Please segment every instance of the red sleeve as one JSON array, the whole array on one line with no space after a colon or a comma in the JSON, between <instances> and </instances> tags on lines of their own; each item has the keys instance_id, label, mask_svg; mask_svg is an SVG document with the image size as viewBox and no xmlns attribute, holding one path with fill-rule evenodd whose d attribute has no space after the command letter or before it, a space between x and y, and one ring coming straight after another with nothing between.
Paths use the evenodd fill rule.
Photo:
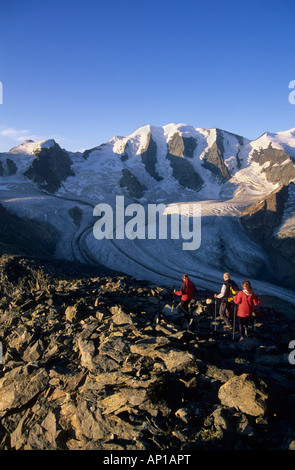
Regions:
<instances>
[{"instance_id":1,"label":"red sleeve","mask_svg":"<svg viewBox=\"0 0 295 470\"><path fill-rule=\"evenodd\" d=\"M255 294L253 294L253 303L255 306L259 305L260 302L258 296Z\"/></svg>"},{"instance_id":2,"label":"red sleeve","mask_svg":"<svg viewBox=\"0 0 295 470\"><path fill-rule=\"evenodd\" d=\"M242 298L241 291L234 297L233 301L234 299L234 303L238 304L241 303Z\"/></svg>"},{"instance_id":3,"label":"red sleeve","mask_svg":"<svg viewBox=\"0 0 295 470\"><path fill-rule=\"evenodd\" d=\"M175 291L175 294L179 296L183 295L182 294L182 292L180 291Z\"/></svg>"}]
</instances>

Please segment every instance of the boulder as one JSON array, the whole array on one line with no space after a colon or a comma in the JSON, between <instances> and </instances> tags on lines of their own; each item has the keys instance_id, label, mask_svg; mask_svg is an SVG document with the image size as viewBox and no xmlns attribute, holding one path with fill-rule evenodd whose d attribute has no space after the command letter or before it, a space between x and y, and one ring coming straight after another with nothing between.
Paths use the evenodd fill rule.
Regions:
<instances>
[{"instance_id":1,"label":"boulder","mask_svg":"<svg viewBox=\"0 0 295 470\"><path fill-rule=\"evenodd\" d=\"M66 319L69 322L73 322L77 320L78 316L78 311L76 305L67 307L65 311Z\"/></svg>"},{"instance_id":2,"label":"boulder","mask_svg":"<svg viewBox=\"0 0 295 470\"><path fill-rule=\"evenodd\" d=\"M86 368L86 369L91 370L95 369L95 365L93 364L93 360L95 352L95 347L93 341L89 341L84 339L78 339L78 344L79 350L81 357L81 365Z\"/></svg>"},{"instance_id":3,"label":"boulder","mask_svg":"<svg viewBox=\"0 0 295 470\"><path fill-rule=\"evenodd\" d=\"M169 321L177 319L180 317L180 314L176 306L171 306L168 304L166 304L162 310L162 313L165 319L166 319Z\"/></svg>"},{"instance_id":4,"label":"boulder","mask_svg":"<svg viewBox=\"0 0 295 470\"><path fill-rule=\"evenodd\" d=\"M112 314L113 315L112 320L115 325L119 325L132 324L132 320L129 314L125 313L120 305L116 305L112 307L111 306L110 311Z\"/></svg>"},{"instance_id":5,"label":"boulder","mask_svg":"<svg viewBox=\"0 0 295 470\"><path fill-rule=\"evenodd\" d=\"M218 397L221 403L225 406L236 409L248 415L257 417L264 416L267 408L267 401L268 397L266 384L261 380L255 378L246 373L239 376L235 376L229 380L219 388Z\"/></svg>"},{"instance_id":6,"label":"boulder","mask_svg":"<svg viewBox=\"0 0 295 470\"><path fill-rule=\"evenodd\" d=\"M46 388L49 380L47 372L41 368L31 368L31 366L20 366L6 373L0 381L0 416L11 410L20 408L30 401Z\"/></svg>"}]
</instances>

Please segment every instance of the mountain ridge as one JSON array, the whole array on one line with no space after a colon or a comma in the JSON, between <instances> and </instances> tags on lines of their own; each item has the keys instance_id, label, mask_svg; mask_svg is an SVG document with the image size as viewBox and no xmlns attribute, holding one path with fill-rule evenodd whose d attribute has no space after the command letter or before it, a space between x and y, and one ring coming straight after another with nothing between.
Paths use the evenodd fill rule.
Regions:
<instances>
[{"instance_id":1,"label":"mountain ridge","mask_svg":"<svg viewBox=\"0 0 295 470\"><path fill-rule=\"evenodd\" d=\"M127 274L160 282L178 278L182 272L190 271L200 285L216 284L223 271L231 271L237 278L250 277L255 281L265 281L280 285L280 274L274 254L277 249L285 260L291 273L295 273L293 256L287 255L293 243L294 223L294 198L291 190L283 206L279 209L282 228L277 227L272 236L274 240L271 249L261 244L241 222L243 212L283 186L289 187L295 180L295 167L292 155L295 155L295 129L276 133L265 133L254 141L218 128L209 129L197 128L183 124L171 123L161 127L145 125L126 136L114 136L110 140L84 152L70 152L62 148L52 139L37 142L27 141L5 153L0 153L1 203L6 210L18 217L52 225L59 234L56 244L54 257L95 264L99 263L121 271L122 265ZM180 242L145 240L143 245L139 240L102 240L98 243L93 236L94 207L102 202L115 208L116 196L124 196L125 204L138 203L144 207L150 204L165 203L168 212L178 205L194 202L202 205L202 241L200 249L193 253L182 253ZM292 234L291 238L286 237L281 241L282 232ZM78 220L73 218L72 214L79 214ZM153 262L154 251L159 254ZM175 258L179 264L175 268Z\"/></svg>"}]
</instances>

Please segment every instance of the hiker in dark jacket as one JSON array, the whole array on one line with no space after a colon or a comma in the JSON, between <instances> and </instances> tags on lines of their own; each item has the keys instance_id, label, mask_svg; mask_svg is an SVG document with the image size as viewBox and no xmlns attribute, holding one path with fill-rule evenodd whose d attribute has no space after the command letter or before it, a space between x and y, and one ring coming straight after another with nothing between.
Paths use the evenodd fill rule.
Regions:
<instances>
[{"instance_id":1,"label":"hiker in dark jacket","mask_svg":"<svg viewBox=\"0 0 295 470\"><path fill-rule=\"evenodd\" d=\"M223 278L224 278L224 282L222 286L221 290L219 294L214 294L215 299L221 299L221 302L219 310L219 314L223 319L225 323L226 328L232 328L233 307L233 303L229 302L230 292L230 286L236 291L240 290L237 285L234 281L230 279L230 273L224 273Z\"/></svg>"},{"instance_id":2,"label":"hiker in dark jacket","mask_svg":"<svg viewBox=\"0 0 295 470\"><path fill-rule=\"evenodd\" d=\"M189 311L189 304L192 299L193 299L194 295L195 287L193 283L189 278L188 274L184 274L182 278L183 283L182 284L181 289L180 291L174 290L174 292L177 296L181 296L181 308L187 318L191 317L190 316Z\"/></svg>"}]
</instances>

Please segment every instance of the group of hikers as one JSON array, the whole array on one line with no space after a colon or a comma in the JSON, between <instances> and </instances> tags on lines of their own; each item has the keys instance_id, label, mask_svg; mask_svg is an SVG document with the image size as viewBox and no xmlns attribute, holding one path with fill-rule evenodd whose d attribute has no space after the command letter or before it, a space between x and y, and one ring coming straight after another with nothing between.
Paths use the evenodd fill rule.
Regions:
<instances>
[{"instance_id":1,"label":"group of hikers","mask_svg":"<svg viewBox=\"0 0 295 470\"><path fill-rule=\"evenodd\" d=\"M220 299L219 315L221 316L225 323L224 328L233 329L233 323L235 316L235 305L237 305L237 314L239 325L240 340L243 340L248 334L249 319L251 319L253 312L253 308L259 304L259 298L253 291L250 281L246 280L242 283L242 290L240 290L235 282L230 277L230 273L224 273L223 277L224 281L219 294L214 294L215 300ZM181 290L174 290L174 294L180 297L180 307L186 318L190 321L189 305L192 299L194 298L196 289L194 284L189 278L188 274L184 274L182 278Z\"/></svg>"}]
</instances>

